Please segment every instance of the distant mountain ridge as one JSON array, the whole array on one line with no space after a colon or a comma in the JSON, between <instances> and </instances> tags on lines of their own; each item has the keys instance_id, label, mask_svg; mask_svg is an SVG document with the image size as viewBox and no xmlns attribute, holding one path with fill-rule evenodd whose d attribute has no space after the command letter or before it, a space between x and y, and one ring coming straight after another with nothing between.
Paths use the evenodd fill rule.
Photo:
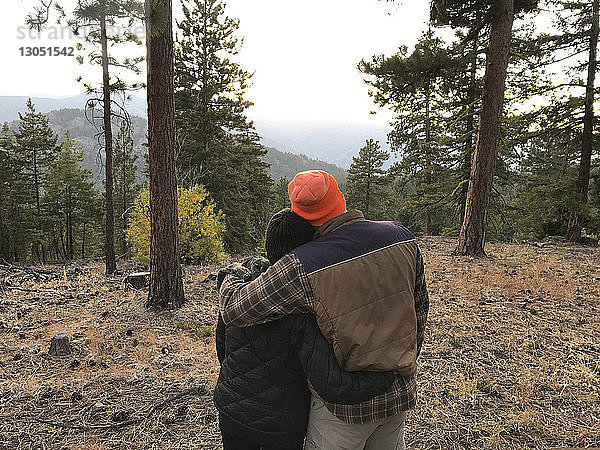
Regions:
<instances>
[{"instance_id":1,"label":"distant mountain ridge","mask_svg":"<svg viewBox=\"0 0 600 450\"><path fill-rule=\"evenodd\" d=\"M283 152L273 148L267 148L267 153L263 158L264 161L270 164L269 174L276 182L284 177L290 180L299 172L313 169L326 171L335 177L338 183L345 183L347 174L345 170L333 164L311 158L302 154L299 155L288 152Z\"/></svg>"},{"instance_id":2,"label":"distant mountain ridge","mask_svg":"<svg viewBox=\"0 0 600 450\"><path fill-rule=\"evenodd\" d=\"M100 187L104 178L104 171L103 162L98 152L99 147L96 128L88 122L82 109L68 108L46 112L50 126L58 136L60 141L64 140L65 134L68 130L72 137L77 140L84 150L84 166L92 170L96 186ZM297 173L304 170L315 169L326 170L336 177L340 183L344 183L346 176L346 170L329 163L309 158L304 155L298 155L280 151L274 148L269 148L263 160L271 165L269 172L272 178L277 182L282 176L291 179ZM141 180L141 175L145 162L147 135L147 119L140 117L132 116L132 136L134 143L134 153L139 156L137 160L138 174ZM11 129L16 130L18 126L18 121L14 120L8 123ZM120 124L116 122L112 124L116 134Z\"/></svg>"},{"instance_id":3,"label":"distant mountain ridge","mask_svg":"<svg viewBox=\"0 0 600 450\"><path fill-rule=\"evenodd\" d=\"M305 155L309 158L334 164L345 169L349 167L352 162L352 157L357 155L360 148L364 146L367 139L378 140L384 150L390 150L387 141L388 127L372 124L355 124L339 122L324 123L302 122L293 123L281 122L254 117L253 122L265 146L289 153ZM38 111L45 113L66 108L84 109L87 98L84 94L77 96L51 99L47 98L31 97ZM0 97L0 122L11 121L18 119L18 112L25 112L27 97ZM127 108L131 116L146 117L146 102L144 98L133 96L127 103Z\"/></svg>"},{"instance_id":4,"label":"distant mountain ridge","mask_svg":"<svg viewBox=\"0 0 600 450\"><path fill-rule=\"evenodd\" d=\"M360 148L364 146L367 139L373 139L380 142L383 149L390 151L387 142L388 127L366 124L336 123L289 123L255 120L255 126L258 132L263 138L263 143L268 147L274 147L282 151L298 154L303 154L311 158L325 161L346 169L351 165L353 156L357 156Z\"/></svg>"},{"instance_id":5,"label":"distant mountain ridge","mask_svg":"<svg viewBox=\"0 0 600 450\"><path fill-rule=\"evenodd\" d=\"M68 108L67 109L55 110L47 112L50 127L58 137L60 143L64 140L66 132L69 131L72 137L82 146L84 153L83 166L92 170L94 183L97 187L101 187L104 176L104 163L99 153L98 130L88 122L82 109ZM132 116L132 136L134 143L134 153L139 156L136 164L138 171L138 176L141 180L141 174L144 164L145 149L147 121L143 118ZM18 119L8 123L12 131L18 128ZM116 136L121 123L114 121L113 125L114 135Z\"/></svg>"},{"instance_id":6,"label":"distant mountain ridge","mask_svg":"<svg viewBox=\"0 0 600 450\"><path fill-rule=\"evenodd\" d=\"M78 95L69 97L59 98L27 97L25 96L0 96L0 123L13 121L18 119L18 113L25 113L27 100L31 98L38 112L45 113L56 110L69 109L79 109L83 110L89 97L85 95ZM147 113L146 101L142 98L133 96L127 101L125 105L129 114L133 116L146 117Z\"/></svg>"}]
</instances>

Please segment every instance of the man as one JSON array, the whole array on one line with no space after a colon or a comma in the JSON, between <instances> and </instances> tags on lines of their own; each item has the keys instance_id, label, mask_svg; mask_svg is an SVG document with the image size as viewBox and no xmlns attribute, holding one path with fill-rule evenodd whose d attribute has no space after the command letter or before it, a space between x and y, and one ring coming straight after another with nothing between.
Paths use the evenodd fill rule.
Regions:
<instances>
[{"instance_id":1,"label":"man","mask_svg":"<svg viewBox=\"0 0 600 450\"><path fill-rule=\"evenodd\" d=\"M393 372L343 371L337 362L332 345L325 338L318 327L315 316L311 314L295 314L264 324L241 328L226 327L220 318L216 330L216 348L221 368L214 392L214 402L219 412L219 422L224 450L302 450L308 425L311 397L308 381L320 397L331 402L360 403L384 392L393 384L395 376ZM313 239L314 229L309 222L287 208L274 215L267 226L265 244L268 261L261 258L254 258L235 268L236 274L250 282L287 253ZM217 287L222 281L223 271L217 281Z\"/></svg>"},{"instance_id":2,"label":"man","mask_svg":"<svg viewBox=\"0 0 600 450\"><path fill-rule=\"evenodd\" d=\"M306 448L337 449L404 449L404 424L407 411L415 407L416 395L416 361L422 345L429 304L424 274L423 259L412 233L398 223L366 221L359 211L346 211L346 202L333 177L324 171L300 172L290 184L288 189L293 211L316 226L315 240L301 246L285 256L249 285L232 275L226 277L220 289L221 313L225 324L241 327L264 323L295 313L314 313L323 334L332 343L339 365L347 370L394 371L396 375L394 382L388 391L365 402L354 405L331 404L321 400L313 389L306 443Z\"/></svg>"}]
</instances>

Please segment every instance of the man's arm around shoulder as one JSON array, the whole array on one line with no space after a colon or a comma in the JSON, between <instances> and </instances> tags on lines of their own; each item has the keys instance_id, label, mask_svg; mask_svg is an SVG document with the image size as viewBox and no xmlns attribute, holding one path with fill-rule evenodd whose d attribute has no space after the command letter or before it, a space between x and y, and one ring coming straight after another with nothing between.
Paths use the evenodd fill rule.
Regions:
<instances>
[{"instance_id":1,"label":"man's arm around shoulder","mask_svg":"<svg viewBox=\"0 0 600 450\"><path fill-rule=\"evenodd\" d=\"M234 274L227 275L223 281L219 291L220 309L223 320L226 325L242 327L260 324L272 321L290 314L312 312L313 300L313 295L309 280L301 263L293 254L287 254L260 276L250 283L246 283L244 279Z\"/></svg>"}]
</instances>

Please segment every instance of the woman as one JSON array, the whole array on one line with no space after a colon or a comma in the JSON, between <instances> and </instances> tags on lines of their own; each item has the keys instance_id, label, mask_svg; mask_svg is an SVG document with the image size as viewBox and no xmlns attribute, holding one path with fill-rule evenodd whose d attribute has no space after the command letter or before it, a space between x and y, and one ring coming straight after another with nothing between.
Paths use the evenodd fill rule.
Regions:
<instances>
[{"instance_id":1,"label":"woman","mask_svg":"<svg viewBox=\"0 0 600 450\"><path fill-rule=\"evenodd\" d=\"M310 395L307 380L318 395L327 402L342 404L360 403L385 392L394 380L393 372L344 372L335 359L333 348L320 331L313 315L303 314L288 316L266 324L244 328L226 327L220 317L217 329L216 343L221 369L213 399L219 411L219 421L225 450L277 449L282 450L302 449L308 420ZM288 209L275 214L268 225L265 245L269 263L273 264L286 253L311 240L315 229L304 219ZM268 265L252 259L246 266L254 269L254 276L249 269L247 282L259 275Z\"/></svg>"}]
</instances>

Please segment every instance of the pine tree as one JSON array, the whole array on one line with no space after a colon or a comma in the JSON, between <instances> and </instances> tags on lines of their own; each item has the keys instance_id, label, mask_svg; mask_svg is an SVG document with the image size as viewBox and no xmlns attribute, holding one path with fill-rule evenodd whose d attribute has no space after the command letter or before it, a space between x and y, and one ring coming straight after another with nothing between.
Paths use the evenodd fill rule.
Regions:
<instances>
[{"instance_id":1,"label":"pine tree","mask_svg":"<svg viewBox=\"0 0 600 450\"><path fill-rule=\"evenodd\" d=\"M140 188L137 182L137 170L136 163L138 156L133 153L133 140L130 135L130 128L125 120L121 126L116 138L114 149L115 153L114 164L115 214L117 229L121 232L116 235L116 244L123 256L128 253L127 245L126 234L129 223L130 211L134 204L139 192Z\"/></svg>"},{"instance_id":2,"label":"pine tree","mask_svg":"<svg viewBox=\"0 0 600 450\"><path fill-rule=\"evenodd\" d=\"M371 139L366 141L366 145L360 149L358 157L354 157L348 173L347 182L347 192L348 202L352 207L360 209L368 219L380 219L382 211L381 206L383 188L386 180L385 176L386 172L383 168L384 163L389 159L390 155L386 151L381 150L379 142Z\"/></svg>"},{"instance_id":3,"label":"pine tree","mask_svg":"<svg viewBox=\"0 0 600 450\"><path fill-rule=\"evenodd\" d=\"M48 173L46 188L44 199L50 210L53 225L52 242L52 247L57 258L61 257L69 260L75 258L80 247L81 250L80 256L85 256L86 233L86 227L90 224L94 224L99 217L94 213L98 210L97 205L100 196L93 186L93 177L91 171L80 166L83 161L83 150L71 136L69 132L67 132L57 159ZM81 240L81 247L75 244L78 234Z\"/></svg>"},{"instance_id":4,"label":"pine tree","mask_svg":"<svg viewBox=\"0 0 600 450\"><path fill-rule=\"evenodd\" d=\"M521 125L511 128L510 145L525 158L522 181L525 185L530 187L530 161L535 161L539 166L554 167L561 158L569 162L564 168L539 181L542 185L535 190L520 186L526 193L523 202L516 201L516 207L522 209L530 205L534 207L532 215L538 217L537 207L545 205L547 213L557 214L552 218L540 212L540 223L553 234L564 234L570 240L577 241L581 236L582 229L591 225L587 201L593 169L594 127L595 120L594 105L598 98L594 92L598 30L599 4L595 1L580 1L548 0L543 6L553 14L551 32L533 30L527 38L517 41L519 60L529 62L518 69L523 73L529 73L532 80L529 85L519 85L522 97L537 95L542 106L526 112L517 112L513 120ZM567 189L563 192L558 196L558 189ZM549 192L554 192L557 197L549 196ZM573 150L579 148L574 157Z\"/></svg>"},{"instance_id":5,"label":"pine tree","mask_svg":"<svg viewBox=\"0 0 600 450\"><path fill-rule=\"evenodd\" d=\"M432 234L431 209L439 202L438 197L451 195L453 189L447 186L445 195L440 192L439 178L448 179L451 151L444 145L446 122L445 106L448 90L444 83L445 73L450 65L448 50L440 39L434 37L432 32L428 31L421 37L412 53L408 55L406 47L402 47L399 53L387 58L382 56L374 57L371 62L362 61L359 67L362 72L373 77L369 82L373 89L371 93L376 103L382 106L389 106L395 114L393 128L388 137L393 150L402 156L401 164L396 164L390 173L394 176L414 179L416 190L413 194L412 202L417 209L424 210L424 228L426 234Z\"/></svg>"},{"instance_id":6,"label":"pine tree","mask_svg":"<svg viewBox=\"0 0 600 450\"><path fill-rule=\"evenodd\" d=\"M446 69L443 82L446 89L450 94L444 113L449 113L446 122L446 131L449 137L448 146L456 149L457 153L453 164L457 167L452 182L454 189L452 196L454 198L455 210L459 212L460 221L457 226L458 229L464 220L465 209L473 156L475 149L478 115L481 108L482 81L480 73L484 65L479 55L485 50L482 46L483 40L480 35L466 33L461 30L456 32L458 40L449 50L449 65ZM455 229L455 225L450 225L451 229Z\"/></svg>"},{"instance_id":7,"label":"pine tree","mask_svg":"<svg viewBox=\"0 0 600 450\"><path fill-rule=\"evenodd\" d=\"M286 177L281 177L277 183L273 186L272 203L272 213L280 211L286 208L291 208L291 203L289 199L288 187L290 182Z\"/></svg>"},{"instance_id":8,"label":"pine tree","mask_svg":"<svg viewBox=\"0 0 600 450\"><path fill-rule=\"evenodd\" d=\"M92 114L92 122L95 109L98 104L102 105L102 117L101 126L104 139L105 169L105 204L106 208L105 227L105 252L106 274L113 274L116 270L116 265L114 243L114 205L113 182L113 142L112 119L115 114L113 96L115 92L123 92L129 86L118 76L113 76L114 80L111 81L110 67L128 68L138 75L140 71L137 65L143 60L142 56L135 58L127 58L123 61L118 61L108 53L109 44L113 45L125 42L131 42L141 45L140 38L130 31L120 34L108 34L108 28L125 19L129 29L134 24L134 18L142 16L143 5L140 1L132 0L78 0L77 4L73 10L73 18L67 21L77 35L81 27L87 28L86 42L92 45L93 49L89 54L90 64L100 64L102 68L102 86L100 91L89 83L85 85L89 94L94 96L87 102ZM83 63L83 56L78 56L79 63ZM121 115L126 115L126 111L121 107ZM98 47L101 53L96 53ZM64 16L64 10L60 9Z\"/></svg>"},{"instance_id":9,"label":"pine tree","mask_svg":"<svg viewBox=\"0 0 600 450\"><path fill-rule=\"evenodd\" d=\"M146 5L147 73L148 120L148 145L151 237L150 248L150 287L146 306L161 309L180 307L185 301L181 267L180 262L177 187L174 88L174 71L172 17L172 0L147 0Z\"/></svg>"},{"instance_id":10,"label":"pine tree","mask_svg":"<svg viewBox=\"0 0 600 450\"><path fill-rule=\"evenodd\" d=\"M111 94L116 91L124 91L129 87L118 75L115 81L111 83L110 66L129 69L140 74L137 64L143 61L143 57L127 58L123 61L118 61L109 55L108 47L117 43L132 42L141 45L139 38L129 30L136 19L142 19L144 12L143 2L137 0L78 0L67 23L78 35L81 28L86 28L88 32L85 37L86 42L100 48L99 55L94 48L89 54L90 64L101 64L103 73L101 93L90 84L84 84L89 94L96 94L86 105L91 114L91 121L95 122L96 105L101 104L103 112L101 126L104 139L105 165L105 199L106 203L105 234L105 253L106 273L110 274L116 271L116 265L114 247L114 207L113 202L112 145L113 138L111 120L114 114L114 103ZM53 4L60 14L59 21L68 16L64 8L53 0L41 0L33 13L27 16L26 23L30 28L40 31L50 21L50 9ZM108 27L116 25L119 20L126 20L126 31L122 34L108 34ZM77 59L82 65L84 60L80 54ZM126 112L121 106L121 112L126 116ZM142 87L138 83L131 88Z\"/></svg>"},{"instance_id":11,"label":"pine tree","mask_svg":"<svg viewBox=\"0 0 600 450\"><path fill-rule=\"evenodd\" d=\"M449 24L456 27L474 27L469 31L477 33L489 24L489 37L487 49L486 70L478 135L467 196L464 219L459 238L457 253L473 255L485 254L484 250L485 238L489 217L488 211L500 139L500 127L503 107L513 22L516 13L533 9L538 5L536 0L498 0L491 2L480 0L463 1L457 0L433 0L432 5L432 18L441 23Z\"/></svg>"},{"instance_id":12,"label":"pine tree","mask_svg":"<svg viewBox=\"0 0 600 450\"><path fill-rule=\"evenodd\" d=\"M27 26L40 32L49 20L51 7L53 6L55 0L39 0L39 3L34 7L33 12L27 15L25 22Z\"/></svg>"},{"instance_id":13,"label":"pine tree","mask_svg":"<svg viewBox=\"0 0 600 450\"><path fill-rule=\"evenodd\" d=\"M583 128L581 144L581 153L575 194L575 206L571 214L566 236L568 241L577 241L581 239L585 211L588 199L590 179L592 154L594 137L593 138L595 117L594 108L595 82L597 66L597 49L600 30L599 18L600 14L600 0L593 0L591 14L585 18L589 18L589 31L586 39L588 58L586 66L587 76L585 87ZM585 9L589 1L585 4L579 3L580 10L585 14ZM569 10L575 9L571 3ZM584 23L588 21L584 19Z\"/></svg>"},{"instance_id":14,"label":"pine tree","mask_svg":"<svg viewBox=\"0 0 600 450\"><path fill-rule=\"evenodd\" d=\"M243 97L250 81L251 74L232 61L241 46L241 42L235 35L240 22L225 15L224 4L219 0L185 0L183 4L184 19L178 23L179 29L175 56L176 62L176 100L179 147L178 165L182 185L190 187L196 184L203 184L211 194L219 208L224 212L227 230L225 239L229 250L238 253L255 247L260 240L269 213L264 195L269 195L272 182L267 173L267 165L260 160L266 153L252 124L243 113L252 103Z\"/></svg>"},{"instance_id":15,"label":"pine tree","mask_svg":"<svg viewBox=\"0 0 600 450\"><path fill-rule=\"evenodd\" d=\"M589 207L588 221L591 233L595 234L596 236L600 235L600 168L597 163L591 173Z\"/></svg>"},{"instance_id":16,"label":"pine tree","mask_svg":"<svg viewBox=\"0 0 600 450\"><path fill-rule=\"evenodd\" d=\"M13 133L9 129L5 122L0 133L0 204L4 206L0 210L0 258L9 261L15 258L16 249L15 244L17 227L15 220L19 218L17 212L18 196L17 184L20 172L20 166L15 151L16 144Z\"/></svg>"},{"instance_id":17,"label":"pine tree","mask_svg":"<svg viewBox=\"0 0 600 450\"><path fill-rule=\"evenodd\" d=\"M540 239L549 235L564 235L568 226L577 171L576 165L580 140L580 132L569 128L552 133L524 136L525 142L507 142L507 147L511 145L517 148L521 154L517 164L516 191L512 206L514 210L514 221L518 237L522 239ZM544 130L548 123L556 123L556 114L562 115L563 111L555 106L554 108L548 107L541 111L520 115L508 121L510 128L516 129L512 134L517 139L521 138L524 130Z\"/></svg>"},{"instance_id":18,"label":"pine tree","mask_svg":"<svg viewBox=\"0 0 600 450\"><path fill-rule=\"evenodd\" d=\"M484 254L485 236L488 224L488 211L497 159L500 140L500 129L504 98L505 84L514 16L514 7L513 0L504 0L491 23L489 44L486 62L486 72L483 91L482 107L477 142L466 201L464 219L459 238L457 253L469 255L478 254Z\"/></svg>"},{"instance_id":19,"label":"pine tree","mask_svg":"<svg viewBox=\"0 0 600 450\"><path fill-rule=\"evenodd\" d=\"M47 116L36 111L30 98L27 103L28 112L24 115L19 113L20 121L18 130L15 136L17 153L22 165L22 176L29 182L31 187L30 196L24 198L23 213L28 214L28 207L33 206L34 216L31 225L26 225L26 230L33 230L31 242L33 255L38 261L46 261L46 249L43 241L45 221L46 217L42 205L43 190L47 171L54 161L58 152L57 138L49 126L49 121Z\"/></svg>"}]
</instances>

